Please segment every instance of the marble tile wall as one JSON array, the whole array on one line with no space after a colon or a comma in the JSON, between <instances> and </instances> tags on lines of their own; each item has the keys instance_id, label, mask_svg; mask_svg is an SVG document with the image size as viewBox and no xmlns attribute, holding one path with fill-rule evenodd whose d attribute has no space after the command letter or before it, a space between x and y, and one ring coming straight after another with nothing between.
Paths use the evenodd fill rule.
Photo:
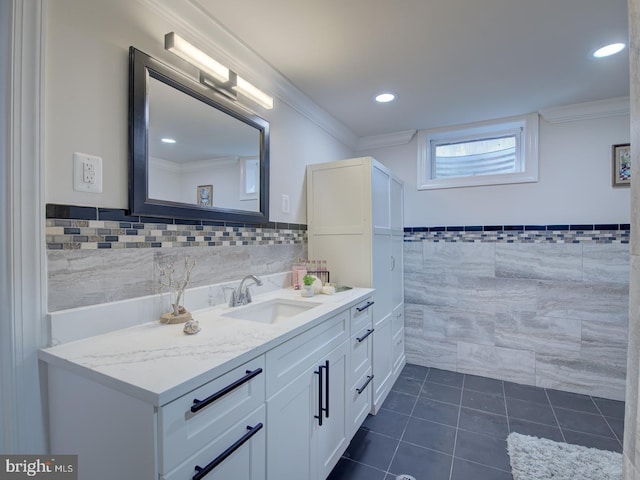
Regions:
<instances>
[{"instance_id":1,"label":"marble tile wall","mask_svg":"<svg viewBox=\"0 0 640 480\"><path fill-rule=\"evenodd\" d=\"M626 369L629 289L629 245L625 243L598 243L589 239L576 243L531 243L436 241L416 238L405 234L405 287L406 349L408 362L539 386L615 399L624 399Z\"/></svg>"},{"instance_id":2,"label":"marble tile wall","mask_svg":"<svg viewBox=\"0 0 640 480\"><path fill-rule=\"evenodd\" d=\"M559 230L542 234L533 242L526 232L485 228L462 231L407 229L405 239L406 352L410 362L447 369L617 399L624 397L629 287L629 234L627 225L624 230L606 229L606 233ZM191 287L234 281L249 273L266 275L287 271L298 257L306 257L306 240L303 228L269 228L254 234L252 228L149 227L149 235L158 231L167 238L140 238L139 232L113 231L124 228L104 220L47 219L48 296L50 312L151 295L158 292L158 266L172 260L180 268L187 254L198 262L191 278ZM147 230L147 225L137 223L137 230ZM199 236L224 237L205 240Z\"/></svg>"},{"instance_id":3,"label":"marble tile wall","mask_svg":"<svg viewBox=\"0 0 640 480\"><path fill-rule=\"evenodd\" d=\"M68 207L54 211L80 211L81 218L47 218L46 223L48 294L48 311L50 312L134 298L158 293L158 267L172 261L179 272L187 255L197 263L191 275L190 288L237 280L247 274L266 275L289 271L296 259L307 257L306 226L274 223L264 227L251 225L200 225L163 223L155 219L150 222L138 217L129 217L118 211L86 212L84 207Z\"/></svg>"},{"instance_id":4,"label":"marble tile wall","mask_svg":"<svg viewBox=\"0 0 640 480\"><path fill-rule=\"evenodd\" d=\"M172 260L175 264L177 272L182 267L186 254L197 262L191 276L190 286L195 287L238 280L247 274L265 275L288 271L298 257L306 258L306 244L264 245L201 247L181 247L150 249L77 250L48 250L48 308L49 312L133 298L158 293L158 266Z\"/></svg>"}]
</instances>

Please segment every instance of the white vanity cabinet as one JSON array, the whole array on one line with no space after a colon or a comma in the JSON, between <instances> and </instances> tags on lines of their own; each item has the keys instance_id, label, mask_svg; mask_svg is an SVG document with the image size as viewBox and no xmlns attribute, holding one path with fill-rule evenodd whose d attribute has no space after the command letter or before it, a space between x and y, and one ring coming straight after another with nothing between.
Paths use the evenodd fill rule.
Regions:
<instances>
[{"instance_id":1,"label":"white vanity cabinet","mask_svg":"<svg viewBox=\"0 0 640 480\"><path fill-rule=\"evenodd\" d=\"M204 469L216 460L216 478L264 479L265 445L264 425L265 421L264 401L265 393L264 354L159 408L65 369L49 366L48 373L51 453L57 454L78 454L78 478L96 480L127 478L181 480L192 479L198 472L197 467ZM206 405L192 413L196 399L206 401ZM229 455L222 458L224 451ZM221 472L234 472L226 475Z\"/></svg>"},{"instance_id":2,"label":"white vanity cabinet","mask_svg":"<svg viewBox=\"0 0 640 480\"><path fill-rule=\"evenodd\" d=\"M202 468L201 478L205 478L207 470L212 472L211 477L227 478L224 472L243 472L242 478L252 479L264 479L265 445L264 425L266 420L264 407L265 393L265 357L261 356L223 375L188 394L158 409L159 468L162 479L173 480L191 479Z\"/></svg>"},{"instance_id":3,"label":"white vanity cabinet","mask_svg":"<svg viewBox=\"0 0 640 480\"><path fill-rule=\"evenodd\" d=\"M39 357L46 363L51 454L78 454L78 479L83 480L139 479L144 480L280 480L285 479L324 480L337 463L369 409L355 404L351 395L371 373L372 323L372 290L358 289L312 300L317 305L291 324L268 325L222 317L215 312L201 320L202 331L196 336L183 336L180 325L169 326L150 323L42 350ZM299 292L287 291L278 295L297 299ZM357 334L363 341L351 344Z\"/></svg>"},{"instance_id":4,"label":"white vanity cabinet","mask_svg":"<svg viewBox=\"0 0 640 480\"><path fill-rule=\"evenodd\" d=\"M372 413L376 412L383 402L406 361L404 353L404 328L397 329L404 317L393 317L404 310L403 281L403 184L391 171L370 156L307 166L307 202L308 244L309 258L326 259L332 282L354 286L375 288L373 314L373 348Z\"/></svg>"},{"instance_id":5,"label":"white vanity cabinet","mask_svg":"<svg viewBox=\"0 0 640 480\"><path fill-rule=\"evenodd\" d=\"M350 310L346 310L317 326L267 353L267 367L269 371L267 407L267 478L275 480L282 479L297 479L324 480L337 462L349 443L351 436L347 428L347 403L349 351L348 345Z\"/></svg>"}]
</instances>

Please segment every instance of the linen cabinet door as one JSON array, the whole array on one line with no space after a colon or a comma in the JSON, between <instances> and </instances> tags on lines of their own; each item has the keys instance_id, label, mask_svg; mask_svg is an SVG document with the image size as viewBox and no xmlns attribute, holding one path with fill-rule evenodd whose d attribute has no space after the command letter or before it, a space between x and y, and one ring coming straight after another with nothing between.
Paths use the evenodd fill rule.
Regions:
<instances>
[{"instance_id":1,"label":"linen cabinet door","mask_svg":"<svg viewBox=\"0 0 640 480\"><path fill-rule=\"evenodd\" d=\"M373 236L373 257L372 261L373 283L374 292L373 297L375 304L373 311L373 316L374 326L390 314L393 308L392 301L392 289L394 288L392 274L393 261L392 256L392 235L388 232L376 233Z\"/></svg>"},{"instance_id":2,"label":"linen cabinet door","mask_svg":"<svg viewBox=\"0 0 640 480\"><path fill-rule=\"evenodd\" d=\"M392 387L393 380L392 375L393 360L392 343L392 315L388 314L383 320L375 325L375 331L373 335L373 371L374 377L372 383L374 384L373 397L373 405L372 414L378 411Z\"/></svg>"},{"instance_id":3,"label":"linen cabinet door","mask_svg":"<svg viewBox=\"0 0 640 480\"><path fill-rule=\"evenodd\" d=\"M391 308L396 309L403 305L404 301L404 284L403 261L403 255L404 239L402 234L396 233L394 232L391 236L391 268L390 275L391 279L390 288L390 294Z\"/></svg>"}]
</instances>

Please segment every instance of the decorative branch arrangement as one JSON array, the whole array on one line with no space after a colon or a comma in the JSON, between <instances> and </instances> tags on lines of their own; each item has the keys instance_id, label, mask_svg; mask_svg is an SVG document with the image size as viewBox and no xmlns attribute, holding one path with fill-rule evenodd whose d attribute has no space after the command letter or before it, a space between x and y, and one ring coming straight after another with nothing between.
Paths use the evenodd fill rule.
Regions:
<instances>
[{"instance_id":1,"label":"decorative branch arrangement","mask_svg":"<svg viewBox=\"0 0 640 480\"><path fill-rule=\"evenodd\" d=\"M173 262L168 262L164 265L158 265L159 276L158 283L162 290L167 289L175 299L172 304L172 311L161 315L161 321L164 323L183 323L191 319L191 315L181 304L185 290L189 283L191 273L196 264L196 260L190 261L190 256L186 256L184 272L182 279L178 279L175 270L175 266Z\"/></svg>"}]
</instances>

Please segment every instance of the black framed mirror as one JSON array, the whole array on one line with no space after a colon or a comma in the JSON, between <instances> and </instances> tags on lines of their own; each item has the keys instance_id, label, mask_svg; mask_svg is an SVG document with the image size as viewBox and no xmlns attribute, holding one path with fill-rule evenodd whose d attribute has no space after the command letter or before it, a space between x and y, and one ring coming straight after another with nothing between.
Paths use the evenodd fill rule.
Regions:
<instances>
[{"instance_id":1,"label":"black framed mirror","mask_svg":"<svg viewBox=\"0 0 640 480\"><path fill-rule=\"evenodd\" d=\"M254 224L268 223L269 183L269 126L268 122L184 74L130 46L129 57L129 203L132 215Z\"/></svg>"}]
</instances>

